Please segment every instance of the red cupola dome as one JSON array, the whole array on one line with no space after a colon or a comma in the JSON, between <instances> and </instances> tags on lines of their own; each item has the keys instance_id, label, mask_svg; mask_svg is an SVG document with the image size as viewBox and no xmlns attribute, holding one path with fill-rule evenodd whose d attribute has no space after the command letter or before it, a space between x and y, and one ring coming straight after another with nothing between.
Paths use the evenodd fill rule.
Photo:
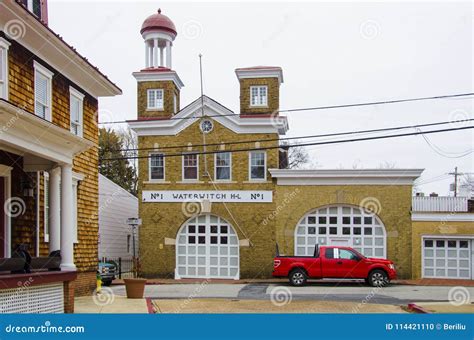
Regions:
<instances>
[{"instance_id":1,"label":"red cupola dome","mask_svg":"<svg viewBox=\"0 0 474 340\"><path fill-rule=\"evenodd\" d=\"M163 30L172 33L175 37L177 34L176 27L169 17L165 15L161 14L161 9L158 9L158 12L146 18L142 25L140 32L142 34L146 32Z\"/></svg>"}]
</instances>

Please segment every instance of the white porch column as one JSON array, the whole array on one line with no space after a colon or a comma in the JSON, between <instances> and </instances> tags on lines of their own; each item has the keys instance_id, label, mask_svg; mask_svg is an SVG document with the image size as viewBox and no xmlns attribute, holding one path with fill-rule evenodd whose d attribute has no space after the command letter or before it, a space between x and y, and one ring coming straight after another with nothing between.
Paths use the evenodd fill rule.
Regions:
<instances>
[{"instance_id":1,"label":"white porch column","mask_svg":"<svg viewBox=\"0 0 474 340\"><path fill-rule=\"evenodd\" d=\"M76 268L74 264L73 230L73 225L74 221L73 216L73 203L72 180L72 164L66 164L61 166L61 239L61 268L72 270Z\"/></svg>"},{"instance_id":2,"label":"white porch column","mask_svg":"<svg viewBox=\"0 0 474 340\"><path fill-rule=\"evenodd\" d=\"M171 41L167 40L166 43L166 67L171 69L172 68L171 55Z\"/></svg>"},{"instance_id":3,"label":"white porch column","mask_svg":"<svg viewBox=\"0 0 474 340\"><path fill-rule=\"evenodd\" d=\"M164 48L162 47L160 47L160 66L164 67L165 66L164 61Z\"/></svg>"},{"instance_id":4,"label":"white porch column","mask_svg":"<svg viewBox=\"0 0 474 340\"><path fill-rule=\"evenodd\" d=\"M147 40L145 40L145 54L146 64L145 62L146 68L150 67L150 51L149 44Z\"/></svg>"},{"instance_id":5,"label":"white porch column","mask_svg":"<svg viewBox=\"0 0 474 340\"><path fill-rule=\"evenodd\" d=\"M50 195L49 200L50 205L49 212L50 216L49 231L49 252L60 250L60 225L61 217L60 213L61 209L60 196L60 182L61 170L58 166L49 172L50 177L49 184L50 186L49 191Z\"/></svg>"},{"instance_id":6,"label":"white porch column","mask_svg":"<svg viewBox=\"0 0 474 340\"><path fill-rule=\"evenodd\" d=\"M159 63L158 65L158 40L157 38L152 42L154 43L153 50L153 65L154 67L158 67Z\"/></svg>"}]
</instances>

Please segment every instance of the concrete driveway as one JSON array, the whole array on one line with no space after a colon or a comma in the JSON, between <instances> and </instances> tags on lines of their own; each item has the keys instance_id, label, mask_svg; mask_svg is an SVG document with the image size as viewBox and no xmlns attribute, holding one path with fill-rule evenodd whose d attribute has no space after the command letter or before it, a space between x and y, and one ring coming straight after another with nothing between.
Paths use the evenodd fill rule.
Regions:
<instances>
[{"instance_id":1,"label":"concrete driveway","mask_svg":"<svg viewBox=\"0 0 474 340\"><path fill-rule=\"evenodd\" d=\"M257 283L243 284L219 284L203 282L196 284L182 284L146 285L145 297L159 299L172 299L217 298L230 299L269 300L273 298L290 298L294 301L301 300L324 301L343 301L359 303L403 305L413 302L448 302L450 293L453 289L460 288L449 286L429 286L393 285L383 288L375 288L356 283L329 283L325 282L311 283L304 287L293 287L286 284L261 284ZM464 293L467 292L467 298L471 303L474 298L474 287L462 287ZM111 286L116 295L125 295L125 286Z\"/></svg>"}]
</instances>

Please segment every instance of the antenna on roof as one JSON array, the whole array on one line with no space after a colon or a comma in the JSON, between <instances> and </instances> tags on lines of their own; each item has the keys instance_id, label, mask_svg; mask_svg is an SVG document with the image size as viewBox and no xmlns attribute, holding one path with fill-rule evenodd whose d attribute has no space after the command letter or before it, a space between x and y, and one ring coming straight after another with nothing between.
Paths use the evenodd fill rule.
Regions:
<instances>
[{"instance_id":1,"label":"antenna on roof","mask_svg":"<svg viewBox=\"0 0 474 340\"><path fill-rule=\"evenodd\" d=\"M201 96L201 119L205 117L204 107L203 86L203 82L202 61L202 54L199 54L200 75ZM208 177L208 173L207 160L206 154L204 154L204 175ZM203 150L205 153L206 149L206 145L205 147L206 141L206 134L203 130L202 132L203 138Z\"/></svg>"}]
</instances>

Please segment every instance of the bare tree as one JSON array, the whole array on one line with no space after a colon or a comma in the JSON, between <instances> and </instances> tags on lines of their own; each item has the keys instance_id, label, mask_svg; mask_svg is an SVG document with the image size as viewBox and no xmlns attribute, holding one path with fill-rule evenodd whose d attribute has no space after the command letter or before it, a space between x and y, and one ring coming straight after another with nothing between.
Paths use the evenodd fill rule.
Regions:
<instances>
[{"instance_id":1,"label":"bare tree","mask_svg":"<svg viewBox=\"0 0 474 340\"><path fill-rule=\"evenodd\" d=\"M467 193L469 197L474 197L474 176L471 174L465 174L462 178L461 180L460 187L461 190Z\"/></svg>"},{"instance_id":2,"label":"bare tree","mask_svg":"<svg viewBox=\"0 0 474 340\"><path fill-rule=\"evenodd\" d=\"M138 139L135 133L128 127L122 128L117 131L117 133L120 137L122 143L123 153L125 157L135 157L138 153ZM134 173L132 193L137 194L138 176L138 162L136 158L129 158L128 162Z\"/></svg>"},{"instance_id":3,"label":"bare tree","mask_svg":"<svg viewBox=\"0 0 474 340\"><path fill-rule=\"evenodd\" d=\"M298 169L309 163L310 159L309 155L305 148L301 146L293 146L288 148L288 161L287 168L290 169Z\"/></svg>"}]
</instances>

